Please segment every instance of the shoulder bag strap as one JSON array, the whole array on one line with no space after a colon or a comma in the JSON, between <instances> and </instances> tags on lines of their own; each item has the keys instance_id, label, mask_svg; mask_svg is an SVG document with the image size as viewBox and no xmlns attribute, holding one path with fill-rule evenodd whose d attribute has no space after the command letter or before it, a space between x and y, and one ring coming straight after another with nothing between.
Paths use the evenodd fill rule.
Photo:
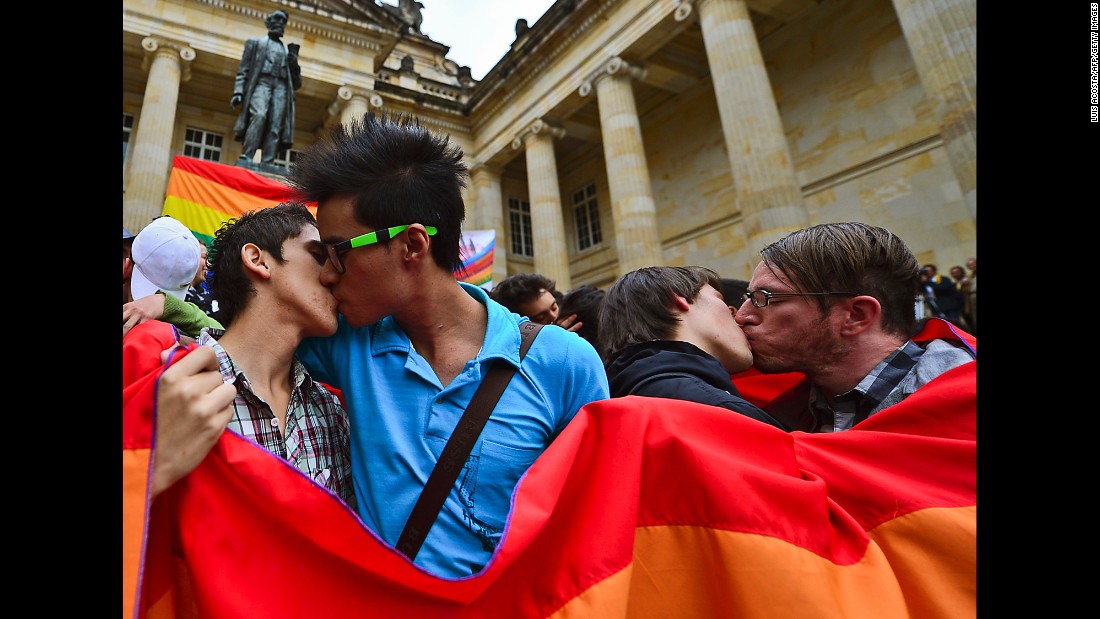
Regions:
<instances>
[{"instance_id":1,"label":"shoulder bag strap","mask_svg":"<svg viewBox=\"0 0 1100 619\"><path fill-rule=\"evenodd\" d=\"M477 439L488 420L492 411L517 368L503 359L497 359L486 374L445 446L416 503L398 541L396 548L411 559L415 558L453 486ZM520 352L521 362L542 325L528 321L519 325L522 337Z\"/></svg>"}]
</instances>

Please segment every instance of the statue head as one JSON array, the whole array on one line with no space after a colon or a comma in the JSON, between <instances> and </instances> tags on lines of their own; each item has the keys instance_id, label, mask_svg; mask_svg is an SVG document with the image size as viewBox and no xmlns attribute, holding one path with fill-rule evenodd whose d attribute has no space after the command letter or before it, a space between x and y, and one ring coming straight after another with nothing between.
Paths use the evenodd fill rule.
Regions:
<instances>
[{"instance_id":1,"label":"statue head","mask_svg":"<svg viewBox=\"0 0 1100 619\"><path fill-rule=\"evenodd\" d=\"M270 33L281 35L284 33L285 27L289 19L288 13L281 9L276 9L265 19L265 23Z\"/></svg>"}]
</instances>

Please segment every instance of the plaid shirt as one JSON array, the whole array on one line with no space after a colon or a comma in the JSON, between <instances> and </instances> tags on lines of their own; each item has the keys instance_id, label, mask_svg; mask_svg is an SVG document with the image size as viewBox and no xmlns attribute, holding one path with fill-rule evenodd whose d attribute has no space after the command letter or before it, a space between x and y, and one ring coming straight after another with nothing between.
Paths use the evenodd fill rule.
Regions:
<instances>
[{"instance_id":1,"label":"plaid shirt","mask_svg":"<svg viewBox=\"0 0 1100 619\"><path fill-rule=\"evenodd\" d=\"M234 414L227 428L254 442L273 454L287 460L314 481L339 496L354 510L356 505L351 475L349 418L347 412L335 395L321 384L313 381L302 364L295 357L292 368L292 395L287 409L285 434L280 432L277 420L270 406L254 392L245 374L239 370L217 340L224 331L219 329L203 328L196 343L214 348L223 377L236 377L237 394L233 402Z\"/></svg>"},{"instance_id":2,"label":"plaid shirt","mask_svg":"<svg viewBox=\"0 0 1100 619\"><path fill-rule=\"evenodd\" d=\"M834 403L832 407L814 384L810 387L810 406L822 421L820 432L837 432L847 430L867 417L881 409L881 405L887 398L902 382L916 366L924 350L910 340L881 362L853 389L834 398Z\"/></svg>"}]
</instances>

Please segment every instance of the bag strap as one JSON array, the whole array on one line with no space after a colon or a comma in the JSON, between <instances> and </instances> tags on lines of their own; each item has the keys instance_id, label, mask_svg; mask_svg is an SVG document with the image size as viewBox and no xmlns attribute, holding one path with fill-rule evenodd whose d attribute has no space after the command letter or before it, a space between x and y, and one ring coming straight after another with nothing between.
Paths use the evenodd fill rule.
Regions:
<instances>
[{"instance_id":1,"label":"bag strap","mask_svg":"<svg viewBox=\"0 0 1100 619\"><path fill-rule=\"evenodd\" d=\"M473 446L514 373L518 368L504 359L497 359L484 377L444 448L417 501L395 547L411 560L415 558L472 450ZM520 351L521 362L543 324L526 321L519 325L522 337Z\"/></svg>"}]
</instances>

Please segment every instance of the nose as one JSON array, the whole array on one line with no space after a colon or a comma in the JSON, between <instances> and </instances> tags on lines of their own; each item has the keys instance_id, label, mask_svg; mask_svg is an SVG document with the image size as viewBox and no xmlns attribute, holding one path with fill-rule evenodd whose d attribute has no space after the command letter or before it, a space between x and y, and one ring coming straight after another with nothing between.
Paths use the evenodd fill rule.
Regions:
<instances>
[{"instance_id":1,"label":"nose","mask_svg":"<svg viewBox=\"0 0 1100 619\"><path fill-rule=\"evenodd\" d=\"M736 322L741 326L752 323L759 323L759 315L752 304L746 301L741 304L741 306L735 308L731 307L734 311L733 314L735 322Z\"/></svg>"},{"instance_id":2,"label":"nose","mask_svg":"<svg viewBox=\"0 0 1100 619\"><path fill-rule=\"evenodd\" d=\"M320 282L327 287L331 287L340 281L342 274L338 273L334 265L331 260L326 260L322 268L320 275Z\"/></svg>"}]
</instances>

